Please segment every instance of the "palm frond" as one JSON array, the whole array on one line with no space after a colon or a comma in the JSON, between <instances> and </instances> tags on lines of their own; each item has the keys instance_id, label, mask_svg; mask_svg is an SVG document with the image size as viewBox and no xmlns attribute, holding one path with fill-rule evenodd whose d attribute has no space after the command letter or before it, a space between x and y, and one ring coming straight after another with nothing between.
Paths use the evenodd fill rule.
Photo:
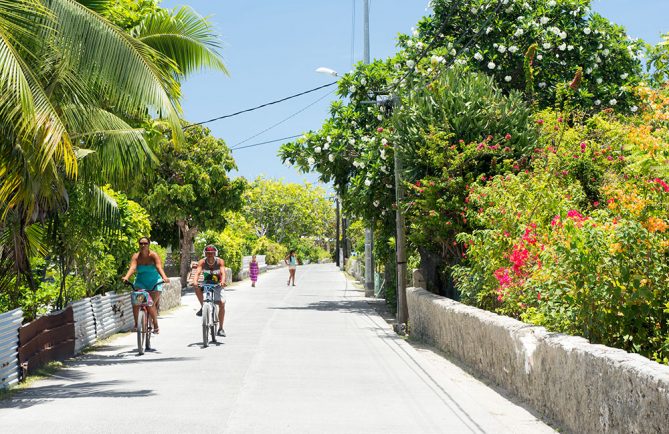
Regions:
<instances>
[{"instance_id":1,"label":"palm frond","mask_svg":"<svg viewBox=\"0 0 669 434\"><path fill-rule=\"evenodd\" d=\"M169 120L172 130L178 139L182 139L179 117L180 109L179 103L180 89L172 74L179 69L173 62L153 49L110 23L101 16L74 0L44 0L57 19L56 33L66 55L76 60L72 66L79 76L93 88L98 89L116 110L136 116L154 115Z\"/></svg>"},{"instance_id":2,"label":"palm frond","mask_svg":"<svg viewBox=\"0 0 669 434\"><path fill-rule=\"evenodd\" d=\"M143 20L131 33L143 42L173 60L178 66L182 75L187 76L192 73L205 68L211 68L229 74L218 52L221 47L219 36L213 31L213 27L207 18L202 17L188 7L182 7L173 14L166 10L159 10Z\"/></svg>"}]
</instances>

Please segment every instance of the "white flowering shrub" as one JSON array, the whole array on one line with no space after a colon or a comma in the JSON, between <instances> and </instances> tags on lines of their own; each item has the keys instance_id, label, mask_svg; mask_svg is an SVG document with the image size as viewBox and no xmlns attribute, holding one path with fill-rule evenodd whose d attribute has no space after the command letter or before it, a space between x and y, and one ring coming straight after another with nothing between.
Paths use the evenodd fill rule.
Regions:
<instances>
[{"instance_id":1,"label":"white flowering shrub","mask_svg":"<svg viewBox=\"0 0 669 434\"><path fill-rule=\"evenodd\" d=\"M630 40L623 28L590 11L591 0L436 0L432 2L434 13L420 22L414 36L401 36L400 43L407 58L419 58L423 52L417 45L432 46L431 53L417 68L434 68L433 57L440 56L447 62L459 61L474 69L493 76L503 90L523 90L543 108L555 104L556 86L572 80L578 67L583 67L583 79L576 95L576 106L591 111L615 105L617 110L628 111L635 103L632 88L641 81L643 41ZM537 48L534 56L529 60L532 71L525 67L526 53L535 43Z\"/></svg>"}]
</instances>

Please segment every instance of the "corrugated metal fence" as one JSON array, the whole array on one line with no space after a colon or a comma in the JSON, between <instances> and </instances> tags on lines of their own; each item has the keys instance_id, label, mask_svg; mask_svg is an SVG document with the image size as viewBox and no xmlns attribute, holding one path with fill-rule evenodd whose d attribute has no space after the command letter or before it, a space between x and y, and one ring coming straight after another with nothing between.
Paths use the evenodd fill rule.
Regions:
<instances>
[{"instance_id":1,"label":"corrugated metal fence","mask_svg":"<svg viewBox=\"0 0 669 434\"><path fill-rule=\"evenodd\" d=\"M0 314L0 387L5 388L19 381L19 364L18 360L19 336L19 329L23 320L23 313L21 309L15 309L15 310Z\"/></svg>"},{"instance_id":2,"label":"corrugated metal fence","mask_svg":"<svg viewBox=\"0 0 669 434\"><path fill-rule=\"evenodd\" d=\"M62 360L79 353L97 340L106 338L118 332L130 330L133 323L132 307L129 293L118 294L112 293L85 299L72 303L63 311L41 317L30 323L22 326L23 312L19 309L0 314L0 388L5 388L19 381L21 376L34 370L53 360Z\"/></svg>"}]
</instances>

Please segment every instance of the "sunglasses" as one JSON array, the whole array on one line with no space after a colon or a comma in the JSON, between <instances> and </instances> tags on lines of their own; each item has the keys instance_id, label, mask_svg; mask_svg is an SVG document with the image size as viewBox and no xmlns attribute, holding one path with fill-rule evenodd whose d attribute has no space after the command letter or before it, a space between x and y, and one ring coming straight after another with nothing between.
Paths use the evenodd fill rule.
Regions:
<instances>
[{"instance_id":1,"label":"sunglasses","mask_svg":"<svg viewBox=\"0 0 669 434\"><path fill-rule=\"evenodd\" d=\"M147 242L140 242L139 245L149 245L149 243Z\"/></svg>"}]
</instances>

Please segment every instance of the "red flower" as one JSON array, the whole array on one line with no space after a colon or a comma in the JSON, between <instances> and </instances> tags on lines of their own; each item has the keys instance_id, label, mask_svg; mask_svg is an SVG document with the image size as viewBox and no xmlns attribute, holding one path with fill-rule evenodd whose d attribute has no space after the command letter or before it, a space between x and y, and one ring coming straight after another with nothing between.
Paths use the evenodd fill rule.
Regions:
<instances>
[{"instance_id":1,"label":"red flower","mask_svg":"<svg viewBox=\"0 0 669 434\"><path fill-rule=\"evenodd\" d=\"M378 127L377 130L377 132L381 133L382 132L385 130L381 127Z\"/></svg>"},{"instance_id":2,"label":"red flower","mask_svg":"<svg viewBox=\"0 0 669 434\"><path fill-rule=\"evenodd\" d=\"M544 121L543 119L539 119L536 121L538 123L536 124L543 125Z\"/></svg>"},{"instance_id":3,"label":"red flower","mask_svg":"<svg viewBox=\"0 0 669 434\"><path fill-rule=\"evenodd\" d=\"M507 141L511 139L512 138L511 134L507 133L505 136L505 140L507 140Z\"/></svg>"},{"instance_id":4,"label":"red flower","mask_svg":"<svg viewBox=\"0 0 669 434\"><path fill-rule=\"evenodd\" d=\"M665 192L669 192L669 185L661 179L660 178L656 178L655 177L654 182L660 184Z\"/></svg>"}]
</instances>

